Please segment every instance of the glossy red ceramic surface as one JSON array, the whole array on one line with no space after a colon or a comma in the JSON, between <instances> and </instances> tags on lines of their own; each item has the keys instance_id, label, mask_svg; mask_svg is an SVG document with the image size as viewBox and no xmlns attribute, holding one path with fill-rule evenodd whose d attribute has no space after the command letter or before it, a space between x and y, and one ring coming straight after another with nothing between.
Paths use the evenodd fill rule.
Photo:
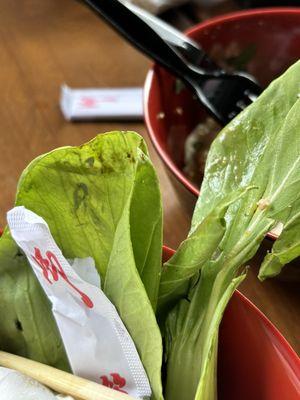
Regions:
<instances>
[{"instance_id":1,"label":"glossy red ceramic surface","mask_svg":"<svg viewBox=\"0 0 300 400\"><path fill-rule=\"evenodd\" d=\"M273 9L269 8L234 13L212 19L198 25L189 31L189 35L193 37L207 52L219 62L223 60L230 49L241 51L243 55L239 61L241 68L246 70L257 78L261 84L265 86L294 62L300 58L300 9L282 8ZM148 75L145 86L145 118L147 127L154 146L167 167L168 171L183 204L190 211L192 210L199 192L198 187L188 180L182 171L183 166L184 144L187 136L204 116L203 110L187 90L182 91L177 95L175 91L175 78L163 68L155 65Z\"/></svg>"},{"instance_id":2,"label":"glossy red ceramic surface","mask_svg":"<svg viewBox=\"0 0 300 400\"><path fill-rule=\"evenodd\" d=\"M300 359L284 338L269 320L244 296L240 292L236 291L225 312L220 331L219 350L218 381L219 385L218 389L219 395L218 400L300 400ZM164 256L166 260L173 254L172 250L164 247Z\"/></svg>"}]
</instances>

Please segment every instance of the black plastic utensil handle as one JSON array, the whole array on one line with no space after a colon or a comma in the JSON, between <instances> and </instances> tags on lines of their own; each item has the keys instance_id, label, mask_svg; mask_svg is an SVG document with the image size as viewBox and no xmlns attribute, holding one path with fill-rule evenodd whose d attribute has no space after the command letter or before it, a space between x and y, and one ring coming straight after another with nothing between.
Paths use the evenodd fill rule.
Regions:
<instances>
[{"instance_id":1,"label":"black plastic utensil handle","mask_svg":"<svg viewBox=\"0 0 300 400\"><path fill-rule=\"evenodd\" d=\"M88 5L108 22L125 38L138 49L166 68L172 73L176 75L191 88L205 107L217 120L223 124L228 122L214 105L212 101L206 96L201 87L201 81L206 81L207 79L220 76L220 71L216 71L207 73L195 67L196 71L188 65L183 58L180 57L172 46L165 42L163 38L145 22L123 4L117 0L84 0Z\"/></svg>"},{"instance_id":2,"label":"black plastic utensil handle","mask_svg":"<svg viewBox=\"0 0 300 400\"><path fill-rule=\"evenodd\" d=\"M104 18L108 22L125 38L138 49L178 76L186 83L192 86L195 80L193 71L168 43L167 43L145 22L123 4L117 0L84 0L90 7ZM199 81L199 70L197 73L197 81Z\"/></svg>"}]
</instances>

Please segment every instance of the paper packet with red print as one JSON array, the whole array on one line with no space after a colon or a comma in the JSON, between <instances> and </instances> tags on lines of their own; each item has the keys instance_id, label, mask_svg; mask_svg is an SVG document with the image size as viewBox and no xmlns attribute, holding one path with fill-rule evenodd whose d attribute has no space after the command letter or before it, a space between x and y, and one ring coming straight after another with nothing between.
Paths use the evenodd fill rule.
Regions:
<instances>
[{"instance_id":1,"label":"paper packet with red print","mask_svg":"<svg viewBox=\"0 0 300 400\"><path fill-rule=\"evenodd\" d=\"M124 119L137 120L143 120L143 99L142 88L137 87L121 88L83 88L75 89L71 88L64 84L61 89L60 102L61 111L67 120L75 120L79 121L90 120L120 120Z\"/></svg>"},{"instance_id":2,"label":"paper packet with red print","mask_svg":"<svg viewBox=\"0 0 300 400\"><path fill-rule=\"evenodd\" d=\"M100 278L96 270L93 259L79 260L74 261L74 268L64 256L56 244L46 222L39 216L24 207L16 207L7 213L8 224L13 238L25 254L35 274L52 305L52 311L62 338L71 367L74 374L89 379L130 395L139 399L148 399L151 395L151 390L147 376L134 343L122 321L116 309L100 288ZM86 269L90 272L82 274L77 273Z\"/></svg>"}]
</instances>

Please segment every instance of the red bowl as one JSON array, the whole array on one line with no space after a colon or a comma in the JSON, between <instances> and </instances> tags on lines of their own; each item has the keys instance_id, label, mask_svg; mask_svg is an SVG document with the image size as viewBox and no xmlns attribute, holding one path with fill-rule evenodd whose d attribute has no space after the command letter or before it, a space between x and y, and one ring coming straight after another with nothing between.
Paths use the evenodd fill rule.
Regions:
<instances>
[{"instance_id":1,"label":"red bowl","mask_svg":"<svg viewBox=\"0 0 300 400\"><path fill-rule=\"evenodd\" d=\"M213 58L217 58L218 62L228 55L228 50L243 54L238 61L241 67L255 76L260 82L264 86L284 71L287 67L300 58L300 8L270 8L233 13L212 19L198 25L188 32ZM185 140L197 123L203 120L204 112L200 105L192 97L189 91L185 90L178 94L174 91L175 78L168 72L156 64L148 74L145 85L144 97L145 121L154 146L166 166L170 177L180 197L182 203L191 213L199 193L198 187L190 181L183 173L184 149ZM177 111L182 109L182 113Z\"/></svg>"},{"instance_id":2,"label":"red bowl","mask_svg":"<svg viewBox=\"0 0 300 400\"><path fill-rule=\"evenodd\" d=\"M244 296L236 290L225 312L220 329L218 374L218 400L299 400L300 392L300 359L280 333L261 311L256 307ZM175 252L164 246L164 255L165 261Z\"/></svg>"}]
</instances>

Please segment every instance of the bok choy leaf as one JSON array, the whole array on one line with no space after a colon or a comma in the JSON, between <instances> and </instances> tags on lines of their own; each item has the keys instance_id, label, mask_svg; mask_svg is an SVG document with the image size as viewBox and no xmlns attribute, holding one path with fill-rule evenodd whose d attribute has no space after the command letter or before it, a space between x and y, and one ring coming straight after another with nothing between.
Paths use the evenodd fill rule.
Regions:
<instances>
[{"instance_id":1,"label":"bok choy leaf","mask_svg":"<svg viewBox=\"0 0 300 400\"><path fill-rule=\"evenodd\" d=\"M154 400L162 399L161 367L162 359L162 339L155 315L161 271L162 235L162 212L159 185L143 139L133 132L112 132L98 136L90 142L78 147L64 147L39 157L28 166L20 178L15 205L21 205L41 216L48 224L55 240L67 259L84 258L90 256L94 258L105 292L114 304L134 341L150 381ZM0 318L6 322L0 326L0 348L64 369L69 369L67 358L47 300L31 269L6 230L0 241Z\"/></svg>"},{"instance_id":2,"label":"bok choy leaf","mask_svg":"<svg viewBox=\"0 0 300 400\"><path fill-rule=\"evenodd\" d=\"M278 223L282 223L283 229L281 238L275 245L272 253L266 257L261 270L261 277L277 273L284 264L299 255L299 240L300 170L300 69L300 61L294 65L282 76L273 82L260 97L222 130L212 145L208 158L200 196L194 213L191 231L188 238L164 267L161 283L159 305L167 297L169 304L173 307L167 316L163 305L160 311L166 318L167 371L166 392L166 400L186 399L207 400L216 399L217 388L216 383L218 328L226 306L234 291L244 278L246 264L254 255L267 232ZM229 195L236 199L226 208L225 214L220 211ZM212 222L209 218L213 212L218 215ZM220 222L223 218L225 226L220 230ZM241 197L237 194L244 189L244 193ZM213 245L210 249L206 241Z\"/></svg>"}]
</instances>

